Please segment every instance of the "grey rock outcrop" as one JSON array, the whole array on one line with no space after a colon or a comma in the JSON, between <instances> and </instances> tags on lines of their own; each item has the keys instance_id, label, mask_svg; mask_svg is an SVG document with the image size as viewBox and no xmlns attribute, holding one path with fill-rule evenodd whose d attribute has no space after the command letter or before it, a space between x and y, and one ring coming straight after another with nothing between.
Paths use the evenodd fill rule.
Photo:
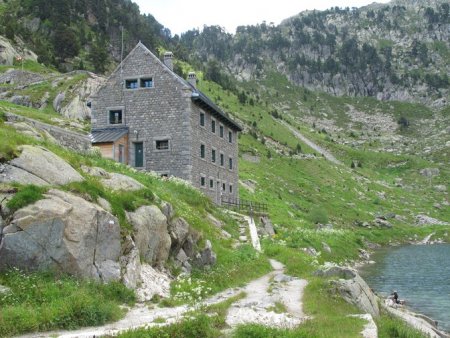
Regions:
<instances>
[{"instance_id":1,"label":"grey rock outcrop","mask_svg":"<svg viewBox=\"0 0 450 338\"><path fill-rule=\"evenodd\" d=\"M212 249L212 245L210 241L206 240L205 246L203 250L197 254L197 256L195 262L196 265L203 268L214 265L216 263L217 257L213 250Z\"/></svg>"},{"instance_id":2,"label":"grey rock outcrop","mask_svg":"<svg viewBox=\"0 0 450 338\"><path fill-rule=\"evenodd\" d=\"M171 238L172 244L172 249L175 253L176 252L182 247L186 240L189 234L190 228L188 223L182 218L177 218L170 222L169 227L169 233Z\"/></svg>"},{"instance_id":3,"label":"grey rock outcrop","mask_svg":"<svg viewBox=\"0 0 450 338\"><path fill-rule=\"evenodd\" d=\"M349 268L333 267L323 271L316 272L317 275L326 276L326 277L337 276L341 279L330 281L335 287L337 292L349 303L353 304L363 311L370 314L374 317L379 317L380 313L377 298L365 281L361 278L357 272Z\"/></svg>"},{"instance_id":4,"label":"grey rock outcrop","mask_svg":"<svg viewBox=\"0 0 450 338\"><path fill-rule=\"evenodd\" d=\"M434 176L439 176L440 174L440 170L437 168L425 168L421 170L420 169L420 174L426 177L428 177L430 178Z\"/></svg>"},{"instance_id":5,"label":"grey rock outcrop","mask_svg":"<svg viewBox=\"0 0 450 338\"><path fill-rule=\"evenodd\" d=\"M133 191L140 190L146 187L134 179L128 176L122 174L114 173L110 173L109 178L105 178L101 180L103 185L114 191L118 191L122 190L127 191Z\"/></svg>"},{"instance_id":6,"label":"grey rock outcrop","mask_svg":"<svg viewBox=\"0 0 450 338\"><path fill-rule=\"evenodd\" d=\"M9 225L4 228L5 232L0 247L0 270L12 266L29 270L40 270L53 269L81 277L86 277L104 281L118 280L120 276L119 258L121 253L119 221L115 217L98 206L72 194L56 190L50 190L42 199L15 212Z\"/></svg>"},{"instance_id":7,"label":"grey rock outcrop","mask_svg":"<svg viewBox=\"0 0 450 338\"><path fill-rule=\"evenodd\" d=\"M121 270L122 272L122 281L125 286L132 289L136 289L141 281L141 267L139 251L131 237L127 236L123 245L123 254L120 259Z\"/></svg>"},{"instance_id":8,"label":"grey rock outcrop","mask_svg":"<svg viewBox=\"0 0 450 338\"><path fill-rule=\"evenodd\" d=\"M32 107L32 102L30 97L29 96L15 95L9 99L9 103L10 102L14 104L23 106L28 107Z\"/></svg>"},{"instance_id":9,"label":"grey rock outcrop","mask_svg":"<svg viewBox=\"0 0 450 338\"><path fill-rule=\"evenodd\" d=\"M60 112L62 107L62 104L65 98L65 93L63 92L61 92L57 94L53 101L53 107L56 112Z\"/></svg>"},{"instance_id":10,"label":"grey rock outcrop","mask_svg":"<svg viewBox=\"0 0 450 338\"><path fill-rule=\"evenodd\" d=\"M58 156L43 147L24 145L19 148L22 152L20 156L14 159L7 165L4 173L0 174L0 182L17 182L25 184L48 185L62 185L74 182L84 181L83 177L66 162Z\"/></svg>"},{"instance_id":11,"label":"grey rock outcrop","mask_svg":"<svg viewBox=\"0 0 450 338\"><path fill-rule=\"evenodd\" d=\"M153 205L151 206L143 206L139 208L134 212L128 212L127 215L128 221L132 224L134 231L134 239L137 247L144 261L152 265L162 265L168 258L171 245L171 239L168 232L168 227L167 220L158 207Z\"/></svg>"},{"instance_id":12,"label":"grey rock outcrop","mask_svg":"<svg viewBox=\"0 0 450 338\"><path fill-rule=\"evenodd\" d=\"M268 234L266 235L271 236L275 235L275 233L271 220L266 216L264 216L260 218L262 226L263 226L263 233Z\"/></svg>"},{"instance_id":13,"label":"grey rock outcrop","mask_svg":"<svg viewBox=\"0 0 450 338\"><path fill-rule=\"evenodd\" d=\"M105 78L89 72L87 74L87 78L80 83L68 92L66 96L70 97L70 101L65 104L64 105L65 101L61 102L59 111L57 110L61 115L71 119L85 120L91 118L91 108L86 105L86 102L89 102L91 100L91 96L95 95L100 87L104 84Z\"/></svg>"}]
</instances>

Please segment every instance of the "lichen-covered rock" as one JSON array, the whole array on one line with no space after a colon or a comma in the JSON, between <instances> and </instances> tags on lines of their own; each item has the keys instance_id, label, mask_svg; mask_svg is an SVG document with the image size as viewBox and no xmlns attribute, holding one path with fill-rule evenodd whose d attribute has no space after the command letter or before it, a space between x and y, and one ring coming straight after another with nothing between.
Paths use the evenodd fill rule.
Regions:
<instances>
[{"instance_id":1,"label":"lichen-covered rock","mask_svg":"<svg viewBox=\"0 0 450 338\"><path fill-rule=\"evenodd\" d=\"M333 267L333 268L323 271L321 275L326 276L343 276L346 278L330 281L335 286L338 293L349 303L353 304L366 313L370 314L374 317L379 317L380 312L377 298L365 281L362 279L356 271L347 268Z\"/></svg>"},{"instance_id":2,"label":"lichen-covered rock","mask_svg":"<svg viewBox=\"0 0 450 338\"><path fill-rule=\"evenodd\" d=\"M120 259L120 263L122 272L122 281L125 286L132 289L136 289L141 281L141 267L139 250L137 248L134 242L130 236L127 236L124 242L123 249L123 255Z\"/></svg>"},{"instance_id":3,"label":"lichen-covered rock","mask_svg":"<svg viewBox=\"0 0 450 338\"><path fill-rule=\"evenodd\" d=\"M190 227L188 223L182 218L176 218L176 219L169 223L169 233L171 238L172 244L172 250L176 252L181 248L186 240L189 233Z\"/></svg>"},{"instance_id":4,"label":"lichen-covered rock","mask_svg":"<svg viewBox=\"0 0 450 338\"><path fill-rule=\"evenodd\" d=\"M198 253L195 262L196 265L203 268L206 267L214 265L216 263L217 257L216 255L212 249L212 245L210 241L206 239L205 247L202 251Z\"/></svg>"},{"instance_id":5,"label":"lichen-covered rock","mask_svg":"<svg viewBox=\"0 0 450 338\"><path fill-rule=\"evenodd\" d=\"M22 151L20 156L12 160L8 165L23 170L13 174L15 169L9 167L10 174L2 177L0 177L0 182L11 182L17 180L21 183L25 183L29 180L32 184L43 185L49 184L52 185L64 185L73 182L79 182L85 180L82 176L66 162L61 158L50 151L42 147L23 145L18 149ZM20 177L24 171L36 177L32 179L29 174L25 180L20 179Z\"/></svg>"},{"instance_id":6,"label":"lichen-covered rock","mask_svg":"<svg viewBox=\"0 0 450 338\"><path fill-rule=\"evenodd\" d=\"M8 233L4 234L0 248L0 270L13 266L29 270L43 270L52 269L78 276L99 279L105 281L116 280L120 279L120 267L118 261L121 253L120 238L120 229L118 219L98 206L70 193L54 190L50 190L42 199L15 212L10 223L5 229Z\"/></svg>"},{"instance_id":7,"label":"lichen-covered rock","mask_svg":"<svg viewBox=\"0 0 450 338\"><path fill-rule=\"evenodd\" d=\"M133 191L140 190L146 187L134 179L128 176L122 174L114 173L110 173L108 178L102 179L102 184L112 190L117 191L123 190L124 191Z\"/></svg>"},{"instance_id":8,"label":"lichen-covered rock","mask_svg":"<svg viewBox=\"0 0 450 338\"><path fill-rule=\"evenodd\" d=\"M142 206L134 212L128 212L127 215L128 220L133 227L134 233L134 239L137 247L144 261L152 265L163 265L168 258L171 245L171 239L168 232L167 220L158 207L153 205L151 206Z\"/></svg>"}]
</instances>

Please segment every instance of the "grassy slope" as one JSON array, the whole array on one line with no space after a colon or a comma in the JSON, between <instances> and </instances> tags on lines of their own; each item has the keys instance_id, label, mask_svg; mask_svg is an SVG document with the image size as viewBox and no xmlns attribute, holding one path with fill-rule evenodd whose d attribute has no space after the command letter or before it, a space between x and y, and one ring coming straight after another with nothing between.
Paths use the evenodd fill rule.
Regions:
<instances>
[{"instance_id":1,"label":"grassy slope","mask_svg":"<svg viewBox=\"0 0 450 338\"><path fill-rule=\"evenodd\" d=\"M262 242L266 255L274 257L287 264L287 273L308 278L317 265L325 261L343 262L357 258L359 248L364 247L365 240L381 243L392 241L403 241L415 234L422 238L435 229L442 238L447 229L426 227L416 228L409 226L415 214L422 212L446 221L450 220L449 210L432 208L433 203L442 201L445 196L434 191L431 185L448 183L448 170L441 165L441 176L430 181L418 174L418 169L437 165L413 156L399 156L359 150L339 145L330 141L326 134L313 132L295 119L295 114L288 111L283 117L316 142L328 148L348 166L336 167L323 159L302 160L289 157L286 150L282 156L267 146L267 139L272 139L293 152L300 143L303 152L314 153L308 147L300 142L283 126L275 121L269 113L275 109L283 111L300 96L305 95L308 103L315 94L290 87L277 87L278 95L274 89L246 88L255 99L255 105L241 105L235 95L210 82L201 81L200 86L203 91L244 124L250 126L253 136L247 133L240 136L240 155L247 152L260 156L260 163L251 163L239 158L241 180L253 179L257 186L255 194L240 188L241 197L268 203L270 214L277 231L276 238ZM238 284L263 273L269 269L263 255L256 259L253 251L246 247L239 250L232 250L230 241L219 240L217 231L204 221L207 211L222 219L230 233L237 235L233 222L196 192L176 182L160 180L154 177L135 172L124 166L94 156L84 157L71 153L53 145L44 143L49 148L65 158L77 169L82 164L101 166L110 171L122 172L134 177L143 183L158 196L173 203L178 213L186 219L207 238L211 238L219 259L218 265L208 273L195 272L192 279L215 291ZM311 299L310 305L305 305L309 314L316 314L317 320L312 322L304 329L318 336L327 336L338 327L326 319L332 314L318 303L325 303L328 296L328 284L320 281L306 291L305 299ZM88 182L87 186L72 186L65 189L110 199L118 216L123 220L123 208L133 209L141 203L138 199L130 204L102 189L95 180ZM392 221L393 229L365 229L353 226L355 221L372 221L375 214L392 212L404 216L406 221ZM17 144L38 143L2 125L0 153L14 154ZM345 316L356 309L337 302L336 323L346 323L341 329L349 336L357 336L362 324L354 320L347 320ZM322 252L322 242L326 242L333 249L331 254L323 253L317 258L308 257L300 248L313 247ZM357 105L359 101L347 98L339 99L327 97L327 110L350 103ZM314 223L320 219L328 219L335 227L330 231L316 231ZM36 110L18 107L12 107L19 113L40 116ZM360 159L364 166L353 171L348 167L352 159ZM393 182L396 177L403 178L406 188L394 187ZM383 319L380 325L389 328L389 320ZM378 196L383 191L387 197L385 201ZM292 333L285 332L280 336L287 336Z\"/></svg>"}]
</instances>

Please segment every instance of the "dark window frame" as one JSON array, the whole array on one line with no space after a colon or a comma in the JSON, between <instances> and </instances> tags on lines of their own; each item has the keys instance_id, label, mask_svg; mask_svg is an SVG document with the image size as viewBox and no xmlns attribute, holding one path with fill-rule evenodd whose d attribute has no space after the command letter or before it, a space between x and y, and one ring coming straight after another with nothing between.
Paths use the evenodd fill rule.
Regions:
<instances>
[{"instance_id":1,"label":"dark window frame","mask_svg":"<svg viewBox=\"0 0 450 338\"><path fill-rule=\"evenodd\" d=\"M229 170L233 170L233 158L231 157L229 157L229 167L228 165Z\"/></svg>"},{"instance_id":2,"label":"dark window frame","mask_svg":"<svg viewBox=\"0 0 450 338\"><path fill-rule=\"evenodd\" d=\"M231 131L229 131L228 136L228 141L229 143L233 143L233 132Z\"/></svg>"},{"instance_id":3,"label":"dark window frame","mask_svg":"<svg viewBox=\"0 0 450 338\"><path fill-rule=\"evenodd\" d=\"M205 159L206 153L206 148L205 144L201 144L200 147L200 157L201 159Z\"/></svg>"},{"instance_id":4,"label":"dark window frame","mask_svg":"<svg viewBox=\"0 0 450 338\"><path fill-rule=\"evenodd\" d=\"M138 78L134 78L132 79L126 79L125 82L125 88L131 90L138 89L139 87L139 80Z\"/></svg>"},{"instance_id":5,"label":"dark window frame","mask_svg":"<svg viewBox=\"0 0 450 338\"><path fill-rule=\"evenodd\" d=\"M124 116L123 111L122 109L110 109L108 115L108 124L113 125L119 125L123 124L124 120ZM112 120L113 115L111 114L115 114L117 113L119 114L116 122L113 122L113 119ZM115 118L114 120L115 121Z\"/></svg>"},{"instance_id":6,"label":"dark window frame","mask_svg":"<svg viewBox=\"0 0 450 338\"><path fill-rule=\"evenodd\" d=\"M139 79L140 84L140 88L153 88L154 86L153 77L144 77ZM149 84L151 85L146 85Z\"/></svg>"},{"instance_id":7,"label":"dark window frame","mask_svg":"<svg viewBox=\"0 0 450 338\"><path fill-rule=\"evenodd\" d=\"M204 112L200 112L200 117L198 118L200 118L199 122L201 127L205 127L206 117L205 113Z\"/></svg>"},{"instance_id":8,"label":"dark window frame","mask_svg":"<svg viewBox=\"0 0 450 338\"><path fill-rule=\"evenodd\" d=\"M211 132L215 134L216 132L216 121L215 119L211 119Z\"/></svg>"},{"instance_id":9,"label":"dark window frame","mask_svg":"<svg viewBox=\"0 0 450 338\"><path fill-rule=\"evenodd\" d=\"M160 151L165 151L170 150L170 139L157 139L159 140L155 140L155 150Z\"/></svg>"},{"instance_id":10,"label":"dark window frame","mask_svg":"<svg viewBox=\"0 0 450 338\"><path fill-rule=\"evenodd\" d=\"M216 163L217 156L216 155L216 149L212 148L214 149L211 149L211 161L212 163Z\"/></svg>"}]
</instances>

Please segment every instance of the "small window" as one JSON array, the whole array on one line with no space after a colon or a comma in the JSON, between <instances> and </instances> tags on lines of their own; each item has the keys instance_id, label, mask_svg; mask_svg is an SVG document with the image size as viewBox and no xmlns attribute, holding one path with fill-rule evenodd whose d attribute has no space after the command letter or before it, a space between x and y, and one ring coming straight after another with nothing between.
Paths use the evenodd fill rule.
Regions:
<instances>
[{"instance_id":1,"label":"small window","mask_svg":"<svg viewBox=\"0 0 450 338\"><path fill-rule=\"evenodd\" d=\"M234 185L230 184L229 189L229 193L232 194L233 192L233 186Z\"/></svg>"},{"instance_id":2,"label":"small window","mask_svg":"<svg viewBox=\"0 0 450 338\"><path fill-rule=\"evenodd\" d=\"M165 139L166 140L156 140L155 145L157 150L168 150L169 148L169 140Z\"/></svg>"},{"instance_id":3,"label":"small window","mask_svg":"<svg viewBox=\"0 0 450 338\"><path fill-rule=\"evenodd\" d=\"M205 177L202 176L200 180L201 187L202 185L203 187L206 185L206 181Z\"/></svg>"},{"instance_id":4,"label":"small window","mask_svg":"<svg viewBox=\"0 0 450 338\"><path fill-rule=\"evenodd\" d=\"M203 144L201 144L200 149L200 156L203 160L205 157L205 145Z\"/></svg>"},{"instance_id":5,"label":"small window","mask_svg":"<svg viewBox=\"0 0 450 338\"><path fill-rule=\"evenodd\" d=\"M212 163L215 163L216 161L216 150L214 149L212 149L211 154L211 159Z\"/></svg>"},{"instance_id":6,"label":"small window","mask_svg":"<svg viewBox=\"0 0 450 338\"><path fill-rule=\"evenodd\" d=\"M152 78L141 78L140 81L140 87L143 88L152 88L153 86L153 82Z\"/></svg>"},{"instance_id":7,"label":"small window","mask_svg":"<svg viewBox=\"0 0 450 338\"><path fill-rule=\"evenodd\" d=\"M220 154L220 166L224 166L224 154Z\"/></svg>"},{"instance_id":8,"label":"small window","mask_svg":"<svg viewBox=\"0 0 450 338\"><path fill-rule=\"evenodd\" d=\"M122 124L123 119L121 118L123 117L122 110L112 110L110 111L109 112L109 123L112 124Z\"/></svg>"},{"instance_id":9,"label":"small window","mask_svg":"<svg viewBox=\"0 0 450 338\"><path fill-rule=\"evenodd\" d=\"M125 80L125 85L126 89L134 89L138 88L138 80L136 79Z\"/></svg>"},{"instance_id":10,"label":"small window","mask_svg":"<svg viewBox=\"0 0 450 338\"><path fill-rule=\"evenodd\" d=\"M216 122L217 121L213 120L211 122L211 129L212 133L215 133L216 131Z\"/></svg>"},{"instance_id":11,"label":"small window","mask_svg":"<svg viewBox=\"0 0 450 338\"><path fill-rule=\"evenodd\" d=\"M219 130L219 134L222 139L224 136L224 126L222 125L220 125Z\"/></svg>"},{"instance_id":12,"label":"small window","mask_svg":"<svg viewBox=\"0 0 450 338\"><path fill-rule=\"evenodd\" d=\"M200 126L205 126L205 113L200 113Z\"/></svg>"},{"instance_id":13,"label":"small window","mask_svg":"<svg viewBox=\"0 0 450 338\"><path fill-rule=\"evenodd\" d=\"M232 131L229 131L228 136L229 143L232 143L233 141L233 136Z\"/></svg>"},{"instance_id":14,"label":"small window","mask_svg":"<svg viewBox=\"0 0 450 338\"><path fill-rule=\"evenodd\" d=\"M226 188L226 184L224 183L222 183L222 191L224 191L225 193Z\"/></svg>"},{"instance_id":15,"label":"small window","mask_svg":"<svg viewBox=\"0 0 450 338\"><path fill-rule=\"evenodd\" d=\"M231 158L229 158L229 169L232 170L233 168L233 159Z\"/></svg>"},{"instance_id":16,"label":"small window","mask_svg":"<svg viewBox=\"0 0 450 338\"><path fill-rule=\"evenodd\" d=\"M212 179L210 179L209 184L210 188L214 188L214 180Z\"/></svg>"}]
</instances>

